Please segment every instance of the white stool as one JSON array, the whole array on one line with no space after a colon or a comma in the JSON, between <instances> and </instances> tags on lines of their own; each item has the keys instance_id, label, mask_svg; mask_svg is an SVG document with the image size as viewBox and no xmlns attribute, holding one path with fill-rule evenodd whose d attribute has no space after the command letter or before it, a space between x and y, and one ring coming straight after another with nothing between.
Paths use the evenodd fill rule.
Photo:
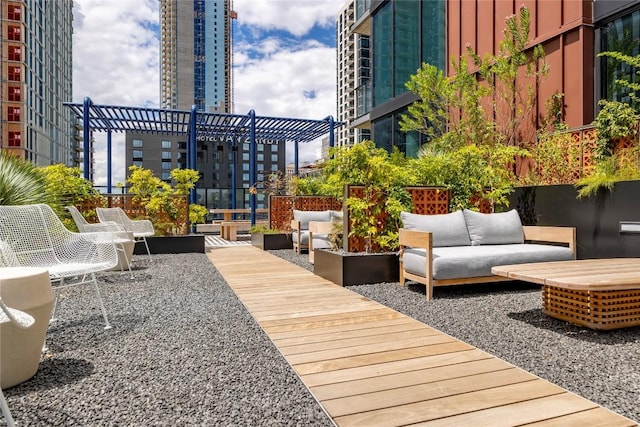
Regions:
<instances>
[{"instance_id":1,"label":"white stool","mask_svg":"<svg viewBox=\"0 0 640 427\"><path fill-rule=\"evenodd\" d=\"M10 323L1 323L0 328L0 388L7 388L18 384L27 380L36 374L39 364L53 305L53 293L49 276L48 270L43 268L23 267L0 268L0 297L7 306L24 312L30 315L35 319L35 323L29 329L21 329Z\"/></svg>"}]
</instances>

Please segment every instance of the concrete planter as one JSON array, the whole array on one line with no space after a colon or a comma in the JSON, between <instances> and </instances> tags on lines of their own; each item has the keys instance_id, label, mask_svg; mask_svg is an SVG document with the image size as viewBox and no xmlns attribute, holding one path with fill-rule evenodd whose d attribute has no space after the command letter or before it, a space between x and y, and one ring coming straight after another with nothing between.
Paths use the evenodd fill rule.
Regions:
<instances>
[{"instance_id":1,"label":"concrete planter","mask_svg":"<svg viewBox=\"0 0 640 427\"><path fill-rule=\"evenodd\" d=\"M203 234L190 234L188 235L166 236L155 236L147 238L147 240L151 254L187 253L205 253L205 239ZM136 243L134 253L136 255L146 255L146 250L143 243Z\"/></svg>"},{"instance_id":2,"label":"concrete planter","mask_svg":"<svg viewBox=\"0 0 640 427\"><path fill-rule=\"evenodd\" d=\"M331 281L341 286L363 284L369 284L387 282L397 282L399 279L399 266L398 255L395 253L375 253L371 254L363 253L356 253L338 252L321 249L316 249L314 255L314 273Z\"/></svg>"},{"instance_id":3,"label":"concrete planter","mask_svg":"<svg viewBox=\"0 0 640 427\"><path fill-rule=\"evenodd\" d=\"M577 254L578 259L594 258L635 257L640 256L640 234L621 231L620 224L628 222L640 222L640 181L622 181L616 183L611 191L602 191L593 197L577 199L577 192L573 185L562 185L527 187L517 188L510 196L510 207L517 209L524 225L576 226Z\"/></svg>"},{"instance_id":4,"label":"concrete planter","mask_svg":"<svg viewBox=\"0 0 640 427\"><path fill-rule=\"evenodd\" d=\"M278 233L274 234L256 233L251 233L251 241L252 245L264 250L293 249L292 236L290 233Z\"/></svg>"}]
</instances>

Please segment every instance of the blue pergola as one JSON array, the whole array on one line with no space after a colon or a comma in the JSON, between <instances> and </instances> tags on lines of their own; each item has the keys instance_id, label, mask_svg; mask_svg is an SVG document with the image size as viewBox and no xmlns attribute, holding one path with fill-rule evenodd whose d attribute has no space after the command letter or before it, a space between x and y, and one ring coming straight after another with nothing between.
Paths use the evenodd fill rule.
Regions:
<instances>
[{"instance_id":1,"label":"blue pergola","mask_svg":"<svg viewBox=\"0 0 640 427\"><path fill-rule=\"evenodd\" d=\"M244 115L197 111L194 105L191 110L178 110L138 107L95 105L88 96L82 103L65 103L83 123L83 147L85 154L91 151L91 131L107 132L107 191L111 193L112 132L130 132L173 135L185 135L187 139L187 168L196 169L197 140L212 140L226 142L234 146L239 143L249 143L250 170L249 168L250 182L256 182L257 157L256 152L256 143L294 142L294 174L298 174L299 153L298 144L302 142L310 142L329 133L329 147L334 147L334 131L344 123L334 121L332 115L320 120L255 116L253 109ZM256 196L250 194L251 224L255 224ZM84 178L89 179L89 156L84 155ZM232 204L235 209L235 171L232 180ZM190 196L190 204L195 202L195 189Z\"/></svg>"}]
</instances>

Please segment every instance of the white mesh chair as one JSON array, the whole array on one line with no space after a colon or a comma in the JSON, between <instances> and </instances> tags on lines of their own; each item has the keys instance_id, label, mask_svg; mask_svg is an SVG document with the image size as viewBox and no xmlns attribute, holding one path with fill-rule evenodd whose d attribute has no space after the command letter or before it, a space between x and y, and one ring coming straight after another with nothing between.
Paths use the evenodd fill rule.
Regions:
<instances>
[{"instance_id":1,"label":"white mesh chair","mask_svg":"<svg viewBox=\"0 0 640 427\"><path fill-rule=\"evenodd\" d=\"M9 322L20 328L25 329L30 327L35 323L35 319L30 315L22 311L8 307L0 297L0 324ZM0 408L8 427L12 427L15 426L15 422L11 414L3 393L0 388Z\"/></svg>"},{"instance_id":2,"label":"white mesh chair","mask_svg":"<svg viewBox=\"0 0 640 427\"><path fill-rule=\"evenodd\" d=\"M96 208L97 215L101 223L108 222L114 222L122 226L127 232L132 232L137 242L144 242L150 260L151 260L151 256L148 244L146 238L154 235L155 233L152 223L148 220L133 220L128 217L123 209L116 207L110 208Z\"/></svg>"},{"instance_id":3,"label":"white mesh chair","mask_svg":"<svg viewBox=\"0 0 640 427\"><path fill-rule=\"evenodd\" d=\"M105 321L105 329L111 328L94 273L114 268L118 262L117 250L109 233L75 233L68 230L49 206L44 204L19 206L0 206L0 266L42 267L48 269L55 296L52 320L56 317L60 290L67 287L93 283L98 301Z\"/></svg>"},{"instance_id":4,"label":"white mesh chair","mask_svg":"<svg viewBox=\"0 0 640 427\"><path fill-rule=\"evenodd\" d=\"M131 277L133 279L133 274L131 268L131 264L132 260L128 257L125 244L131 242L130 233L126 231L123 227L114 222L89 223L75 206L67 206L66 208L70 213L78 229L81 233L92 232L102 232L111 233L112 238L117 250L122 253ZM124 272L122 263L119 268Z\"/></svg>"}]
</instances>

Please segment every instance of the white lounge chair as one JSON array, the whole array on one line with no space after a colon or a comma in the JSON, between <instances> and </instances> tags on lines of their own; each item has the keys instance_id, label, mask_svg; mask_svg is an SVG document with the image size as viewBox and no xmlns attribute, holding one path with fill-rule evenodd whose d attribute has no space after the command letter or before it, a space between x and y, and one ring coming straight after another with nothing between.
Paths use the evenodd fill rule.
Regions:
<instances>
[{"instance_id":1,"label":"white lounge chair","mask_svg":"<svg viewBox=\"0 0 640 427\"><path fill-rule=\"evenodd\" d=\"M151 260L151 256L148 244L146 238L154 235L155 233L152 223L148 220L133 220L128 217L123 209L116 207L111 208L96 208L96 212L100 222L114 222L122 226L127 232L132 232L136 242L144 242L150 260Z\"/></svg>"},{"instance_id":2,"label":"white lounge chair","mask_svg":"<svg viewBox=\"0 0 640 427\"><path fill-rule=\"evenodd\" d=\"M12 322L16 326L23 329L29 328L35 323L35 319L30 315L22 311L8 307L0 297L0 324ZM15 422L11 414L7 403L1 388L0 389L0 408L8 427L12 427L15 426Z\"/></svg>"},{"instance_id":3,"label":"white lounge chair","mask_svg":"<svg viewBox=\"0 0 640 427\"><path fill-rule=\"evenodd\" d=\"M102 232L111 233L115 245L117 250L122 253L122 254L126 263L119 263L121 271L124 271L123 264L127 264L126 265L133 280L133 274L131 268L131 264L132 260L127 253L126 243L135 242L132 232L127 232L122 226L114 222L89 223L75 206L67 206L66 208L70 213L78 229L81 233L90 232Z\"/></svg>"},{"instance_id":4,"label":"white lounge chair","mask_svg":"<svg viewBox=\"0 0 640 427\"><path fill-rule=\"evenodd\" d=\"M109 233L75 233L68 230L49 206L43 204L17 206L0 206L0 266L42 267L48 269L55 295L52 321L56 318L60 288L93 283L98 301L105 321L105 329L111 328L94 273L114 268L118 262L117 249Z\"/></svg>"}]
</instances>

